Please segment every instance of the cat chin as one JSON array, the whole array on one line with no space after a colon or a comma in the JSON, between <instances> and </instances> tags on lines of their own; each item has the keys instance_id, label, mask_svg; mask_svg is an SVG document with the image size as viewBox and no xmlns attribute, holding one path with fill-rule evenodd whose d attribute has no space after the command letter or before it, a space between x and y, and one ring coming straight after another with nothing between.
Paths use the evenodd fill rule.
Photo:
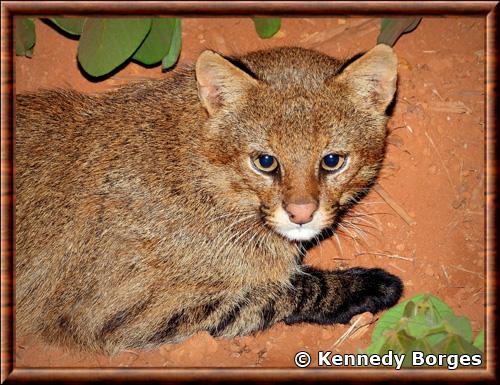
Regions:
<instances>
[{"instance_id":1,"label":"cat chin","mask_svg":"<svg viewBox=\"0 0 500 385\"><path fill-rule=\"evenodd\" d=\"M286 238L292 241L308 241L314 239L320 232L314 229L307 228L301 227L290 229L277 229L277 232Z\"/></svg>"}]
</instances>

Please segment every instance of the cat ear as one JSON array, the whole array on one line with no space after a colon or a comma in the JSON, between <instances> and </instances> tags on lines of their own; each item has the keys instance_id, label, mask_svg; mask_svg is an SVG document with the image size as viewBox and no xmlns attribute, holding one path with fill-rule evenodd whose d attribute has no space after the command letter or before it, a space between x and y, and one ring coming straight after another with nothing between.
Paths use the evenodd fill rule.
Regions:
<instances>
[{"instance_id":1,"label":"cat ear","mask_svg":"<svg viewBox=\"0 0 500 385\"><path fill-rule=\"evenodd\" d=\"M222 107L230 105L243 97L247 90L258 84L257 80L231 63L220 55L210 50L205 50L199 57L196 63L196 75L199 97L203 105L211 116Z\"/></svg>"},{"instance_id":2,"label":"cat ear","mask_svg":"<svg viewBox=\"0 0 500 385\"><path fill-rule=\"evenodd\" d=\"M358 59L350 64L337 76L336 80L347 83L350 88L354 91L354 97L357 100L370 103L377 111L384 112L392 100L396 91L397 73L397 58L392 48L384 44L379 44Z\"/></svg>"}]
</instances>

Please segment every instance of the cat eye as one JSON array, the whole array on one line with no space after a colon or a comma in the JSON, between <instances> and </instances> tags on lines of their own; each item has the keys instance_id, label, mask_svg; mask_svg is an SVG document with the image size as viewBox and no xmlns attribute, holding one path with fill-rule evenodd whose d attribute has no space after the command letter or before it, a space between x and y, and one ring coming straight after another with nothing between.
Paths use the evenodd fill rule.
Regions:
<instances>
[{"instance_id":1,"label":"cat eye","mask_svg":"<svg viewBox=\"0 0 500 385\"><path fill-rule=\"evenodd\" d=\"M267 154L263 154L255 158L253 161L254 164L258 170L268 173L270 173L276 170L278 166L278 163L275 157L272 156Z\"/></svg>"},{"instance_id":2,"label":"cat eye","mask_svg":"<svg viewBox=\"0 0 500 385\"><path fill-rule=\"evenodd\" d=\"M324 157L323 158L321 162L321 168L326 171L331 172L337 171L342 168L345 162L346 157L343 155L333 153L329 153L331 154L328 154Z\"/></svg>"}]
</instances>

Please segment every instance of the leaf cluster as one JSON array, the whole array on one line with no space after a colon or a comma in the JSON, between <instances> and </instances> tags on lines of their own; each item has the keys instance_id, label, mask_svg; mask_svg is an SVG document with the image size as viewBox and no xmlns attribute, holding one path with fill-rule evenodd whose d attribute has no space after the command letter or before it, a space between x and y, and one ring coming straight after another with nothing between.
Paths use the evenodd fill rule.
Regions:
<instances>
[{"instance_id":1,"label":"leaf cluster","mask_svg":"<svg viewBox=\"0 0 500 385\"><path fill-rule=\"evenodd\" d=\"M482 354L484 350L484 330L479 333L474 340L470 322L466 317L456 316L449 306L437 298L429 294L420 294L395 306L387 311L378 321L372 335L372 343L367 349L367 354L386 354L391 350L396 354L405 354L404 366L411 366L411 353L416 350L428 354Z\"/></svg>"},{"instance_id":2,"label":"leaf cluster","mask_svg":"<svg viewBox=\"0 0 500 385\"><path fill-rule=\"evenodd\" d=\"M78 54L78 61L84 72L93 77L98 78L108 76L123 65L130 61L134 61L145 66L155 66L160 64L164 71L174 66L178 60L182 45L181 19L160 17L146 18L51 17L46 19L55 29L69 37L79 39ZM402 34L413 31L421 21L421 17L402 17L398 18L381 18L381 30L376 43L393 46ZM33 18L21 17L15 17L15 43L16 55L31 57L36 40L35 26ZM268 17L252 17L257 34L264 39L270 38L278 32L281 26L281 19Z\"/></svg>"},{"instance_id":3,"label":"leaf cluster","mask_svg":"<svg viewBox=\"0 0 500 385\"><path fill-rule=\"evenodd\" d=\"M79 39L78 52L78 61L84 71L92 77L101 77L107 75L124 64L131 60L146 66L154 66L161 63L162 69L166 70L174 66L179 57L182 45L181 18L141 18L53 17L46 20L60 32L71 37ZM31 57L36 38L34 19L18 16L15 20L16 42L16 55ZM280 18L262 18L252 17L258 35L262 38L270 38L280 29L281 23Z\"/></svg>"}]
</instances>

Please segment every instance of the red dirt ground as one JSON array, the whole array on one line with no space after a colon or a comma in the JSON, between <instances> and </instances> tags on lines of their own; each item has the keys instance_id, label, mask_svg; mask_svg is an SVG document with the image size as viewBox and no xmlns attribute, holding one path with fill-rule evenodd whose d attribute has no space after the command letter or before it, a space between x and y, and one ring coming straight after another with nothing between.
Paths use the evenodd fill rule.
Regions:
<instances>
[{"instance_id":1,"label":"red dirt ground","mask_svg":"<svg viewBox=\"0 0 500 385\"><path fill-rule=\"evenodd\" d=\"M389 122L390 134L386 161L379 182L390 198L412 218L415 224L409 225L377 192L372 191L354 211L367 213L371 223L359 222L357 226L366 232L361 235L350 229L354 242L347 233L341 236L341 249L332 238L310 252L306 262L322 268L358 266L382 267L402 278L406 286L405 299L425 291L443 299L459 314L470 318L474 334L484 327L485 321L484 137L485 22L483 18L463 17L425 18L415 31L402 37L395 46L399 59L399 87L395 109ZM255 336L219 341L202 332L179 345L165 345L153 352L127 351L113 357L71 352L45 344L33 336L24 336L16 341L16 367L130 366L139 367L294 367L295 352L306 350L312 353L322 350L344 353L355 353L369 345L373 324L368 324L342 342L338 340L350 326L286 325L280 324ZM183 19L183 47L180 63L192 63L203 49L210 48L225 54L235 54L274 46L293 45L316 49L333 56L347 57L374 46L379 29L379 18L292 18L283 20L281 31L272 39L262 40L256 35L250 18L198 19ZM99 92L139 77L163 77L160 68L146 69L133 63L108 80L98 83L89 82L80 74L76 64L77 41L64 38L42 22L36 21L37 41L32 59L18 57L15 64L17 92L58 87L68 87L87 92Z\"/></svg>"}]
</instances>

